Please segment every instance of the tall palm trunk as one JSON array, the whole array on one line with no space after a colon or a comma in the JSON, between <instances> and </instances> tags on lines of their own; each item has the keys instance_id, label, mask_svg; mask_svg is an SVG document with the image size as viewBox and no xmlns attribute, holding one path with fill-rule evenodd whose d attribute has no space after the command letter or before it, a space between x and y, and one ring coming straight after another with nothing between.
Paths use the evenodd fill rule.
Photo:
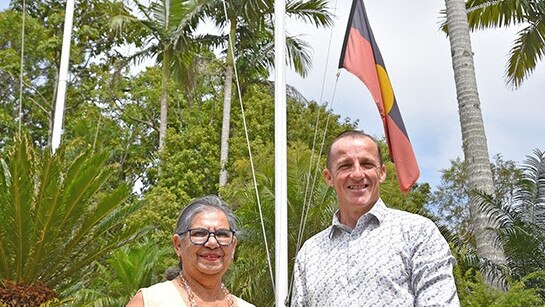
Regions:
<instances>
[{"instance_id":1,"label":"tall palm trunk","mask_svg":"<svg viewBox=\"0 0 545 307\"><path fill-rule=\"evenodd\" d=\"M59 75L59 71L57 71L54 85L53 94L50 107L48 127L47 141L47 145L50 149L52 145L53 128L54 124L55 109L57 93L58 89ZM22 121L22 118L18 119Z\"/></svg>"},{"instance_id":2,"label":"tall palm trunk","mask_svg":"<svg viewBox=\"0 0 545 307\"><path fill-rule=\"evenodd\" d=\"M163 55L162 68L161 94L160 109L160 117L159 140L159 151L162 151L165 142L167 131L167 119L168 97L168 87L170 72L170 64L171 50L167 47L164 51Z\"/></svg>"},{"instance_id":3,"label":"tall palm trunk","mask_svg":"<svg viewBox=\"0 0 545 307\"><path fill-rule=\"evenodd\" d=\"M237 25L236 16L230 18L230 34L229 39L230 41L227 48L225 77L224 90L224 98L223 113L221 139L220 160L220 166L219 187L222 187L226 185L228 177L228 172L226 167L228 160L230 125L230 118L232 94L233 73L234 61L234 40L236 33L236 29Z\"/></svg>"},{"instance_id":4,"label":"tall palm trunk","mask_svg":"<svg viewBox=\"0 0 545 307\"><path fill-rule=\"evenodd\" d=\"M168 86L170 74L170 60L172 51L170 45L166 45L163 52L162 71L161 97L160 108L160 118L159 141L159 152L161 152L164 147L167 131L167 121L168 99ZM169 27L170 9L170 0L165 0L164 5L164 16L165 23L164 25L166 31Z\"/></svg>"},{"instance_id":5,"label":"tall palm trunk","mask_svg":"<svg viewBox=\"0 0 545 307\"><path fill-rule=\"evenodd\" d=\"M494 195L494 184L491 169L484 126L480 106L477 88L474 64L469 33L469 29L464 0L445 0L447 16L447 20L458 104L464 154L468 169L468 178L471 191L479 191ZM505 264L505 259L503 249L493 243L497 235L487 227L491 226L487 216L480 208L473 194L470 201L470 214L477 247L477 256L487 259L497 264ZM496 288L503 288L498 280L483 271L486 283Z\"/></svg>"}]
</instances>

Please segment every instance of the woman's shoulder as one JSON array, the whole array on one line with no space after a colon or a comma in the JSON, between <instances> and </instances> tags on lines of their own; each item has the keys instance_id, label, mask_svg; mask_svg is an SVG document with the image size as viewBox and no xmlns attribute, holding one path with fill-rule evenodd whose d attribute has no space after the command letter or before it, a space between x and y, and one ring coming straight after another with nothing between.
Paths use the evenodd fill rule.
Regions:
<instances>
[{"instance_id":1,"label":"woman's shoulder","mask_svg":"<svg viewBox=\"0 0 545 307\"><path fill-rule=\"evenodd\" d=\"M150 286L146 288L141 288L142 291L151 293L152 292L164 292L164 291L168 292L172 292L172 290L176 290L177 293L176 287L173 283L173 282L168 280L166 281L157 283Z\"/></svg>"},{"instance_id":2,"label":"woman's shoulder","mask_svg":"<svg viewBox=\"0 0 545 307\"><path fill-rule=\"evenodd\" d=\"M175 302L177 305L186 306L179 292L176 287L172 281L166 281L159 283L155 284L147 288L143 288L141 289L145 306L167 306Z\"/></svg>"},{"instance_id":3,"label":"woman's shoulder","mask_svg":"<svg viewBox=\"0 0 545 307\"><path fill-rule=\"evenodd\" d=\"M236 297L237 301L237 306L240 307L254 307L256 306L252 304L242 299L243 298Z\"/></svg>"}]
</instances>

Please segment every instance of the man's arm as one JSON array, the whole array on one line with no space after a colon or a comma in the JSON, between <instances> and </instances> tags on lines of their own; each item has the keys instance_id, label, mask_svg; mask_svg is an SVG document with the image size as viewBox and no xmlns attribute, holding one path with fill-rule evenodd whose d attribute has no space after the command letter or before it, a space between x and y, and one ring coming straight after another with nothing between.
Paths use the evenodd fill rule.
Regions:
<instances>
[{"instance_id":1,"label":"man's arm","mask_svg":"<svg viewBox=\"0 0 545 307\"><path fill-rule=\"evenodd\" d=\"M433 222L426 220L416 240L411 260L412 266L411 283L415 297L414 306L459 306L459 302L453 275L453 267L455 260L451 254L449 246Z\"/></svg>"},{"instance_id":2,"label":"man's arm","mask_svg":"<svg viewBox=\"0 0 545 307\"><path fill-rule=\"evenodd\" d=\"M301 307L305 306L305 292L306 294L305 285L304 266L303 261L304 255L303 255L302 248L297 255L296 260L294 266L294 276L292 288L291 304L289 305L292 307Z\"/></svg>"}]
</instances>

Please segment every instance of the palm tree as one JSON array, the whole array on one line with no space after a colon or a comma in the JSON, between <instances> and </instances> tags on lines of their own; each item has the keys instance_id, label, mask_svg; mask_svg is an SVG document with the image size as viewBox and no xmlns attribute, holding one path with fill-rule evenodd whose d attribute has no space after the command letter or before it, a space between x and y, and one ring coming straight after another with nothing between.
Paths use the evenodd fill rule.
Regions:
<instances>
[{"instance_id":1,"label":"palm tree","mask_svg":"<svg viewBox=\"0 0 545 307\"><path fill-rule=\"evenodd\" d=\"M503 27L518 25L524 26L518 33L510 52L510 56L508 62L505 76L508 85L518 88L527 77L534 71L537 64L542 58L545 51L545 3L542 1L535 1L527 0L523 1L507 0L494 1L488 0L469 0L466 4L470 30Z\"/></svg>"},{"instance_id":2,"label":"palm tree","mask_svg":"<svg viewBox=\"0 0 545 307\"><path fill-rule=\"evenodd\" d=\"M541 295L545 298L545 164L545 152L536 149L533 156L528 156L521 168L523 175L517 186L512 203L487 195L479 195L482 199L481 206L498 227L496 229L498 236L498 242L505 250L510 277L516 280L526 280L528 285L541 291Z\"/></svg>"},{"instance_id":3,"label":"palm tree","mask_svg":"<svg viewBox=\"0 0 545 307\"><path fill-rule=\"evenodd\" d=\"M468 171L468 180L470 191L479 191L483 193L492 195L494 191L494 185L488 152L486 138L479 100L468 24L464 0L445 0L448 28L457 96L462 136L463 151ZM497 235L489 229L489 221L486 214L479 206L472 193L470 203L470 216L474 231L478 256L489 260L494 263L501 264L505 263L505 258L502 248L494 244ZM500 289L503 285L488 274L484 274L487 283Z\"/></svg>"},{"instance_id":4,"label":"palm tree","mask_svg":"<svg viewBox=\"0 0 545 307\"><path fill-rule=\"evenodd\" d=\"M69 286L85 281L88 276L86 269L90 264L106 255L113 250L138 237L143 232L136 227L127 227L123 224L126 217L139 207L125 203L131 192L131 188L125 183L110 191L107 188L108 181L114 172L113 168L105 165L108 158L108 153L93 154L89 152L81 154L67 153L64 146L59 149L55 155L51 155L49 150L44 150L42 156L38 155L27 137L17 137L15 144L6 157L1 159L0 184L0 254L0 287L7 296L0 296L0 303L14 303L19 306L38 305L46 300L56 297ZM11 301L5 301L9 296Z\"/></svg>"},{"instance_id":5,"label":"palm tree","mask_svg":"<svg viewBox=\"0 0 545 307\"><path fill-rule=\"evenodd\" d=\"M517 192L515 196L515 200L521 203L526 213L526 218L529 222L540 225L545 229L545 152L535 149L534 152L534 156L528 156L527 159L522 167L523 177L520 184L521 188Z\"/></svg>"},{"instance_id":6,"label":"palm tree","mask_svg":"<svg viewBox=\"0 0 545 307\"><path fill-rule=\"evenodd\" d=\"M198 37L193 35L207 0L189 0L181 1L161 0L157 2L153 2L147 7L135 0L134 5L136 11L133 15L128 8L121 8L118 15L114 16L111 21L111 26L118 31L124 31L131 25L133 30L148 36L143 42L136 45L144 47L140 51L130 56L127 60L141 60L148 58L156 57L157 62L161 64L162 70L160 113L159 144L159 152L164 146L167 130L168 83L172 75L176 80L182 82L188 71L193 58L197 54L200 46ZM143 16L142 18L136 16Z\"/></svg>"},{"instance_id":7,"label":"palm tree","mask_svg":"<svg viewBox=\"0 0 545 307\"><path fill-rule=\"evenodd\" d=\"M225 52L226 58L224 92L224 99L221 140L220 159L221 168L220 173L219 186L223 187L227 183L228 173L226 168L228 159L232 92L234 58L236 53L237 61L249 63L248 67L266 74L268 68L273 67L274 59L273 31L274 27L273 21L274 1L229 0L226 5L227 11L227 19L224 13L222 1L217 1L209 7L208 14L212 17L219 28L228 27L229 38L233 41L226 40ZM327 0L295 0L286 2L286 14L304 21L312 23L316 26L329 26L332 22L331 14L327 10ZM305 76L310 68L311 62L308 44L296 37L287 36L287 54L290 66L294 67L297 73Z\"/></svg>"}]
</instances>

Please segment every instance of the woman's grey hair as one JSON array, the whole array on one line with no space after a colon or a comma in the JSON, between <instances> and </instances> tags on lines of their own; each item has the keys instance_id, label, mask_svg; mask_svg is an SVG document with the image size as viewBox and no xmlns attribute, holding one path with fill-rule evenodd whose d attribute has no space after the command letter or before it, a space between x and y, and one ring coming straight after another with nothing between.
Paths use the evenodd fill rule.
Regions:
<instances>
[{"instance_id":1,"label":"woman's grey hair","mask_svg":"<svg viewBox=\"0 0 545 307\"><path fill-rule=\"evenodd\" d=\"M227 218L229 225L230 229L236 232L237 230L237 218L231 210L221 198L215 195L209 195L196 199L183 209L179 215L174 233L180 234L185 232L190 229L192 223L194 219L198 214L203 212L215 210L219 210L225 214Z\"/></svg>"}]
</instances>

